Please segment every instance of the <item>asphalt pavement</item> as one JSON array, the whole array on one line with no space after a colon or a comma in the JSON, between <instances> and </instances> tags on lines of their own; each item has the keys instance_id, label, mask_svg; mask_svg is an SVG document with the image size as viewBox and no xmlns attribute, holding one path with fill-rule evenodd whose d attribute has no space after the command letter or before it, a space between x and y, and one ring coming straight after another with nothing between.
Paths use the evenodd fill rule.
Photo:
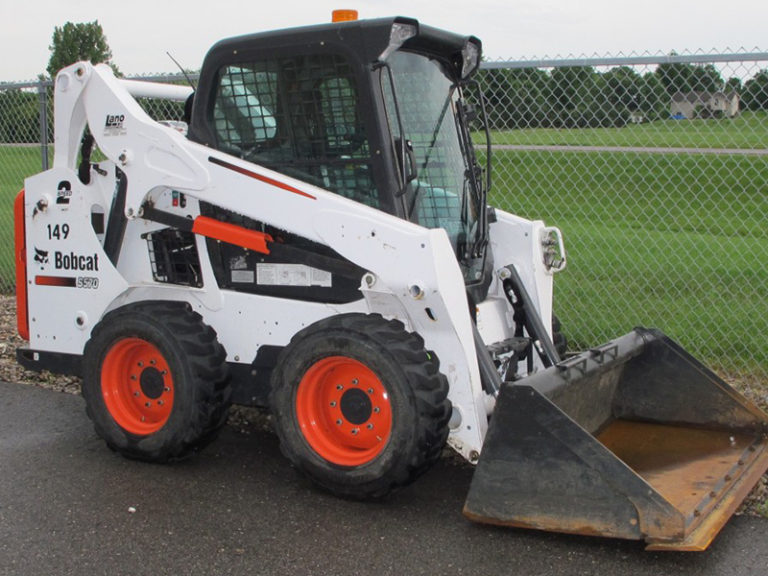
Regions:
<instances>
[{"instance_id":1,"label":"asphalt pavement","mask_svg":"<svg viewBox=\"0 0 768 576\"><path fill-rule=\"evenodd\" d=\"M768 520L735 516L705 553L648 553L640 543L514 530L473 524L460 514L473 469L445 458L415 484L383 503L346 502L315 490L286 464L273 434L255 426L242 431L227 427L216 442L187 462L164 466L129 461L109 451L92 429L80 397L29 386L0 382L0 575L261 575L502 575L695 575L762 576L768 573Z\"/></svg>"}]
</instances>

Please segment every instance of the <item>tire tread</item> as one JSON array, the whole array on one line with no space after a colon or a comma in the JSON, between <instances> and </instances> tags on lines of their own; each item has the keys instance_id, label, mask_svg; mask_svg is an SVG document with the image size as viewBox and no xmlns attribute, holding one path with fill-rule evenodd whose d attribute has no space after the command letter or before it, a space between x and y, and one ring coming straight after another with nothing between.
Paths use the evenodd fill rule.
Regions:
<instances>
[{"instance_id":1,"label":"tire tread","mask_svg":"<svg viewBox=\"0 0 768 576\"><path fill-rule=\"evenodd\" d=\"M402 322L392 319L388 320L377 314L352 313L325 318L295 334L283 354L290 355L293 349L308 338L320 336L327 339L349 337L350 334L373 345L376 349L383 350L398 363L410 386L419 424L410 432L415 435L414 449L409 453L404 463L387 471L376 481L364 486L339 482L326 482L314 476L303 452L294 448L297 442L287 436L293 433L290 426L281 426L279 416L277 429L283 452L295 467L306 474L327 490L339 496L357 499L379 499L411 483L428 469L439 459L449 433L448 424L451 413L451 404L448 398L449 385L447 379L439 370L439 360L433 352L425 350L423 338L416 333L406 331ZM285 415L288 394L280 387L288 385L281 382L283 356L275 371L270 402L274 412Z\"/></svg>"},{"instance_id":2,"label":"tire tread","mask_svg":"<svg viewBox=\"0 0 768 576\"><path fill-rule=\"evenodd\" d=\"M185 459L201 449L215 438L227 419L231 394L225 360L226 353L213 328L204 323L202 317L186 303L171 301L147 301L125 306L108 313L94 328L85 349L85 375L83 393L86 399L86 413L93 423L96 431L106 442L110 448L129 458L153 462L167 462ZM158 333L174 339L174 346L181 350L192 380L189 384L195 389L187 392L195 395L194 417L186 419L181 429L169 431L167 441L148 450L143 437L132 436L110 421L110 415L102 412L103 404L100 400L100 357L105 341L113 341L123 323L141 324L158 328Z\"/></svg>"}]
</instances>

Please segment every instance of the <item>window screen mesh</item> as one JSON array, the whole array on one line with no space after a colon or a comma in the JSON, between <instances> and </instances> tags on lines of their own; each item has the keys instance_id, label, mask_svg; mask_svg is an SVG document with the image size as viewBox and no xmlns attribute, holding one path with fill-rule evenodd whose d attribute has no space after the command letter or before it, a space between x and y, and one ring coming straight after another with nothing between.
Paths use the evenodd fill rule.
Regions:
<instances>
[{"instance_id":1,"label":"window screen mesh","mask_svg":"<svg viewBox=\"0 0 768 576\"><path fill-rule=\"evenodd\" d=\"M358 92L352 69L343 57L335 55L306 55L232 65L222 68L212 116L219 149L374 207L379 207L379 197L373 181L370 150L363 122L358 110Z\"/></svg>"}]
</instances>

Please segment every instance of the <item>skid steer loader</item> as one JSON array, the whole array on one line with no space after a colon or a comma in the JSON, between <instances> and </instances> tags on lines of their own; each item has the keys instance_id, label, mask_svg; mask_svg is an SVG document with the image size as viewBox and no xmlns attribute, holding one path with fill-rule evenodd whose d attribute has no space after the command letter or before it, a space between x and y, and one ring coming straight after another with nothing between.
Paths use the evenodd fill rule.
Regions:
<instances>
[{"instance_id":1,"label":"skid steer loader","mask_svg":"<svg viewBox=\"0 0 768 576\"><path fill-rule=\"evenodd\" d=\"M18 331L30 342L16 353L23 366L82 376L87 413L105 443L127 457L157 462L177 460L196 452L216 436L232 403L269 407L284 452L294 466L326 490L350 498L379 498L412 482L438 459L446 442L476 468L464 511L470 519L504 525L643 540L656 549L703 550L768 467L767 416L660 332L639 328L603 346L566 358L553 328L552 281L567 262L560 231L489 207L491 146L476 148L471 137L486 120L483 99L473 78L481 59L481 42L400 17L332 23L221 40L206 55L197 89L117 79L108 67L81 62L61 70L55 79L55 152L53 168L27 179L15 203ZM170 100L187 114L188 132L152 119L141 106L144 98Z\"/></svg>"}]
</instances>

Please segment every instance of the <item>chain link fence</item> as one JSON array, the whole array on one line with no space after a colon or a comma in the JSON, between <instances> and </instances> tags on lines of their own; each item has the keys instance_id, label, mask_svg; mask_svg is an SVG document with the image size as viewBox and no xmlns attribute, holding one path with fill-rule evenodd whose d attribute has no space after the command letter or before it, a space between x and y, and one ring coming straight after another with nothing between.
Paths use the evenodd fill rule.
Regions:
<instances>
[{"instance_id":1,"label":"chain link fence","mask_svg":"<svg viewBox=\"0 0 768 576\"><path fill-rule=\"evenodd\" d=\"M640 325L660 327L707 364L747 385L768 383L768 238L768 53L743 52L717 55L696 54L485 62L476 82L487 102L493 146L491 202L499 208L561 227L566 240L568 266L556 279L555 309L574 350L594 346ZM50 84L0 84L0 292L14 290L12 203L25 178L46 166L52 129ZM150 100L144 104L157 119L179 119L182 110L162 108ZM184 83L178 75L154 79ZM478 133L476 142L481 150L485 137Z\"/></svg>"},{"instance_id":2,"label":"chain link fence","mask_svg":"<svg viewBox=\"0 0 768 576\"><path fill-rule=\"evenodd\" d=\"M494 148L492 201L500 208L561 227L565 237L569 264L556 280L555 309L573 346L580 349L600 344L639 325L659 327L693 353L728 376L768 383L768 225L768 53L656 56L487 63L479 82L489 104Z\"/></svg>"}]
</instances>

